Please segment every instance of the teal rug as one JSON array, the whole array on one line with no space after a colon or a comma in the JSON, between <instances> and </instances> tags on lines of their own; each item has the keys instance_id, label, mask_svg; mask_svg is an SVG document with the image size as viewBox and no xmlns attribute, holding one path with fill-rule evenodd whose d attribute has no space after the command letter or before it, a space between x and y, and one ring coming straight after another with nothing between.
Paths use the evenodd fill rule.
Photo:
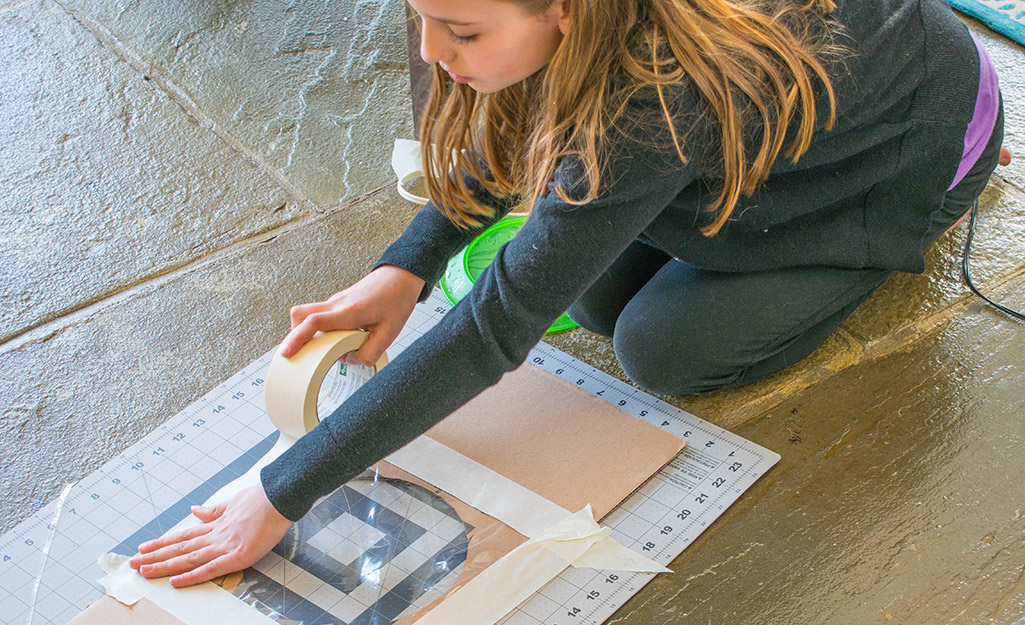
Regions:
<instances>
[{"instance_id":1,"label":"teal rug","mask_svg":"<svg viewBox=\"0 0 1025 625\"><path fill-rule=\"evenodd\" d=\"M1016 41L1020 44L1025 45L1025 0L947 0L955 9L980 20L996 31Z\"/></svg>"}]
</instances>

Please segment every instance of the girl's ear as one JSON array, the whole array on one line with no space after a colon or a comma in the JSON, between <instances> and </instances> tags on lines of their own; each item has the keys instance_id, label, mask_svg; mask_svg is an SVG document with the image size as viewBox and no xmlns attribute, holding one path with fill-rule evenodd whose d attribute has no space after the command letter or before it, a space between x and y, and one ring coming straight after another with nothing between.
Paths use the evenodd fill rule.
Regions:
<instances>
[{"instance_id":1,"label":"girl's ear","mask_svg":"<svg viewBox=\"0 0 1025 625\"><path fill-rule=\"evenodd\" d=\"M572 0L557 0L553 3L553 7L558 11L558 27L562 34L566 35L568 32L570 24L570 4Z\"/></svg>"}]
</instances>

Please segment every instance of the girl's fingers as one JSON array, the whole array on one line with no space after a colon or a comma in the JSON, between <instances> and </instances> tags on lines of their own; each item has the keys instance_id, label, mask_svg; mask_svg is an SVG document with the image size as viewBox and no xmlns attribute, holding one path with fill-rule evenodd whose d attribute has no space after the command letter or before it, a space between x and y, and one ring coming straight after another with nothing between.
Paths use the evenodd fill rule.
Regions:
<instances>
[{"instance_id":1,"label":"girl's fingers","mask_svg":"<svg viewBox=\"0 0 1025 625\"><path fill-rule=\"evenodd\" d=\"M1012 155L1008 149L1004 147L1001 147L998 165L1002 166L1006 166L1010 164L1012 159Z\"/></svg>"},{"instance_id":2,"label":"girl's fingers","mask_svg":"<svg viewBox=\"0 0 1025 625\"><path fill-rule=\"evenodd\" d=\"M289 311L290 327L292 330L305 319L311 311L307 311L311 304L303 304L292 306Z\"/></svg>"},{"instance_id":3,"label":"girl's fingers","mask_svg":"<svg viewBox=\"0 0 1025 625\"><path fill-rule=\"evenodd\" d=\"M307 320L291 330L282 342L279 351L282 357L289 358L292 356L316 334L317 329L310 324Z\"/></svg>"},{"instance_id":4,"label":"girl's fingers","mask_svg":"<svg viewBox=\"0 0 1025 625\"><path fill-rule=\"evenodd\" d=\"M293 306L289 312L290 322L293 330L308 319L313 315L317 315L324 317L326 313L338 312L333 309L338 306L337 301L345 292L336 294L327 300L319 302L314 302Z\"/></svg>"},{"instance_id":5,"label":"girl's fingers","mask_svg":"<svg viewBox=\"0 0 1025 625\"><path fill-rule=\"evenodd\" d=\"M213 507L201 506L191 506L191 513L205 523L209 523L221 517L227 508L228 502L224 501Z\"/></svg>"},{"instance_id":6,"label":"girl's fingers","mask_svg":"<svg viewBox=\"0 0 1025 625\"><path fill-rule=\"evenodd\" d=\"M298 325L291 330L282 342L280 350L280 354L285 358L289 358L301 349L302 346L315 336L317 332L326 327L325 320L328 316L323 313L313 313L308 316Z\"/></svg>"},{"instance_id":7,"label":"girl's fingers","mask_svg":"<svg viewBox=\"0 0 1025 625\"><path fill-rule=\"evenodd\" d=\"M358 324L353 323L354 315L353 311L347 310L332 310L321 312L314 312L310 314L299 324L293 328L283 340L279 352L284 358L290 358L320 331L327 331L359 328Z\"/></svg>"},{"instance_id":8,"label":"girl's fingers","mask_svg":"<svg viewBox=\"0 0 1025 625\"><path fill-rule=\"evenodd\" d=\"M179 588L208 581L213 579L245 568L248 564L242 563L232 554L224 554L209 561L199 567L175 576L170 579L171 586Z\"/></svg>"},{"instance_id":9,"label":"girl's fingers","mask_svg":"<svg viewBox=\"0 0 1025 625\"><path fill-rule=\"evenodd\" d=\"M140 571L161 563L165 563L184 556L200 551L207 546L209 542L204 535L200 537L171 544L150 552L137 554L130 561L132 567Z\"/></svg>"},{"instance_id":10,"label":"girl's fingers","mask_svg":"<svg viewBox=\"0 0 1025 625\"><path fill-rule=\"evenodd\" d=\"M392 344L398 333L387 330L381 326L378 326L373 329L359 351L352 355L358 355L358 359L360 363L368 366L374 366L378 361L386 350L388 346Z\"/></svg>"},{"instance_id":11,"label":"girl's fingers","mask_svg":"<svg viewBox=\"0 0 1025 625\"><path fill-rule=\"evenodd\" d=\"M204 524L186 529L176 533L166 535L156 539L140 544L139 549L139 553L143 555L154 552L165 547L193 539L203 535L207 533L211 530L210 526Z\"/></svg>"},{"instance_id":12,"label":"girl's fingers","mask_svg":"<svg viewBox=\"0 0 1025 625\"><path fill-rule=\"evenodd\" d=\"M293 329L304 321L312 314L322 312L329 309L331 305L330 301L316 302L298 305L292 307L289 312L291 327Z\"/></svg>"},{"instance_id":13,"label":"girl's fingers","mask_svg":"<svg viewBox=\"0 0 1025 625\"><path fill-rule=\"evenodd\" d=\"M164 577L176 575L197 569L220 556L222 551L215 546L207 545L171 558L150 564L142 564L138 570L141 575L148 578Z\"/></svg>"}]
</instances>

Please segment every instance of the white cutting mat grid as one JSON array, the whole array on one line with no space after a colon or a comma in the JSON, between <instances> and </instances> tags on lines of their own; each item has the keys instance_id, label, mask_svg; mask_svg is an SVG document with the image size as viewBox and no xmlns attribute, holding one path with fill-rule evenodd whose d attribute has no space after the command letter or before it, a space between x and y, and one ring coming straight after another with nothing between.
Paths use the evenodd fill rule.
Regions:
<instances>
[{"instance_id":1,"label":"white cutting mat grid","mask_svg":"<svg viewBox=\"0 0 1025 625\"><path fill-rule=\"evenodd\" d=\"M188 513L187 502L201 503L220 483L245 470L268 448L272 429L263 409L263 379L272 353L264 355L77 484L63 501L56 529L51 525L57 506L56 500L0 538L0 618L3 622L63 625L103 593L94 580L102 574L95 560L99 554L160 534ZM542 343L531 354L527 361L689 442L684 452L603 520L619 541L663 564L668 564L780 458L777 454L680 410ZM601 624L653 576L570 568L502 622L508 625ZM395 345L389 351L392 357L433 326L450 307L437 289L427 301L418 305Z\"/></svg>"}]
</instances>

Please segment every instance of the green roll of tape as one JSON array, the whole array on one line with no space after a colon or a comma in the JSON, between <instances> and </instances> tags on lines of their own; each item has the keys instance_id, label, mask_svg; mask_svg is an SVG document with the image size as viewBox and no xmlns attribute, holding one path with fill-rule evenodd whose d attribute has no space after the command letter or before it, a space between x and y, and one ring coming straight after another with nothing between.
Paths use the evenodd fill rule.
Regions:
<instances>
[{"instance_id":1,"label":"green roll of tape","mask_svg":"<svg viewBox=\"0 0 1025 625\"><path fill-rule=\"evenodd\" d=\"M440 286L449 301L454 305L469 293L476 281L493 260L500 248L512 239L527 220L527 216L510 216L504 218L483 232L449 262L445 272L440 281ZM574 328L578 325L564 312L546 332L552 333Z\"/></svg>"}]
</instances>

